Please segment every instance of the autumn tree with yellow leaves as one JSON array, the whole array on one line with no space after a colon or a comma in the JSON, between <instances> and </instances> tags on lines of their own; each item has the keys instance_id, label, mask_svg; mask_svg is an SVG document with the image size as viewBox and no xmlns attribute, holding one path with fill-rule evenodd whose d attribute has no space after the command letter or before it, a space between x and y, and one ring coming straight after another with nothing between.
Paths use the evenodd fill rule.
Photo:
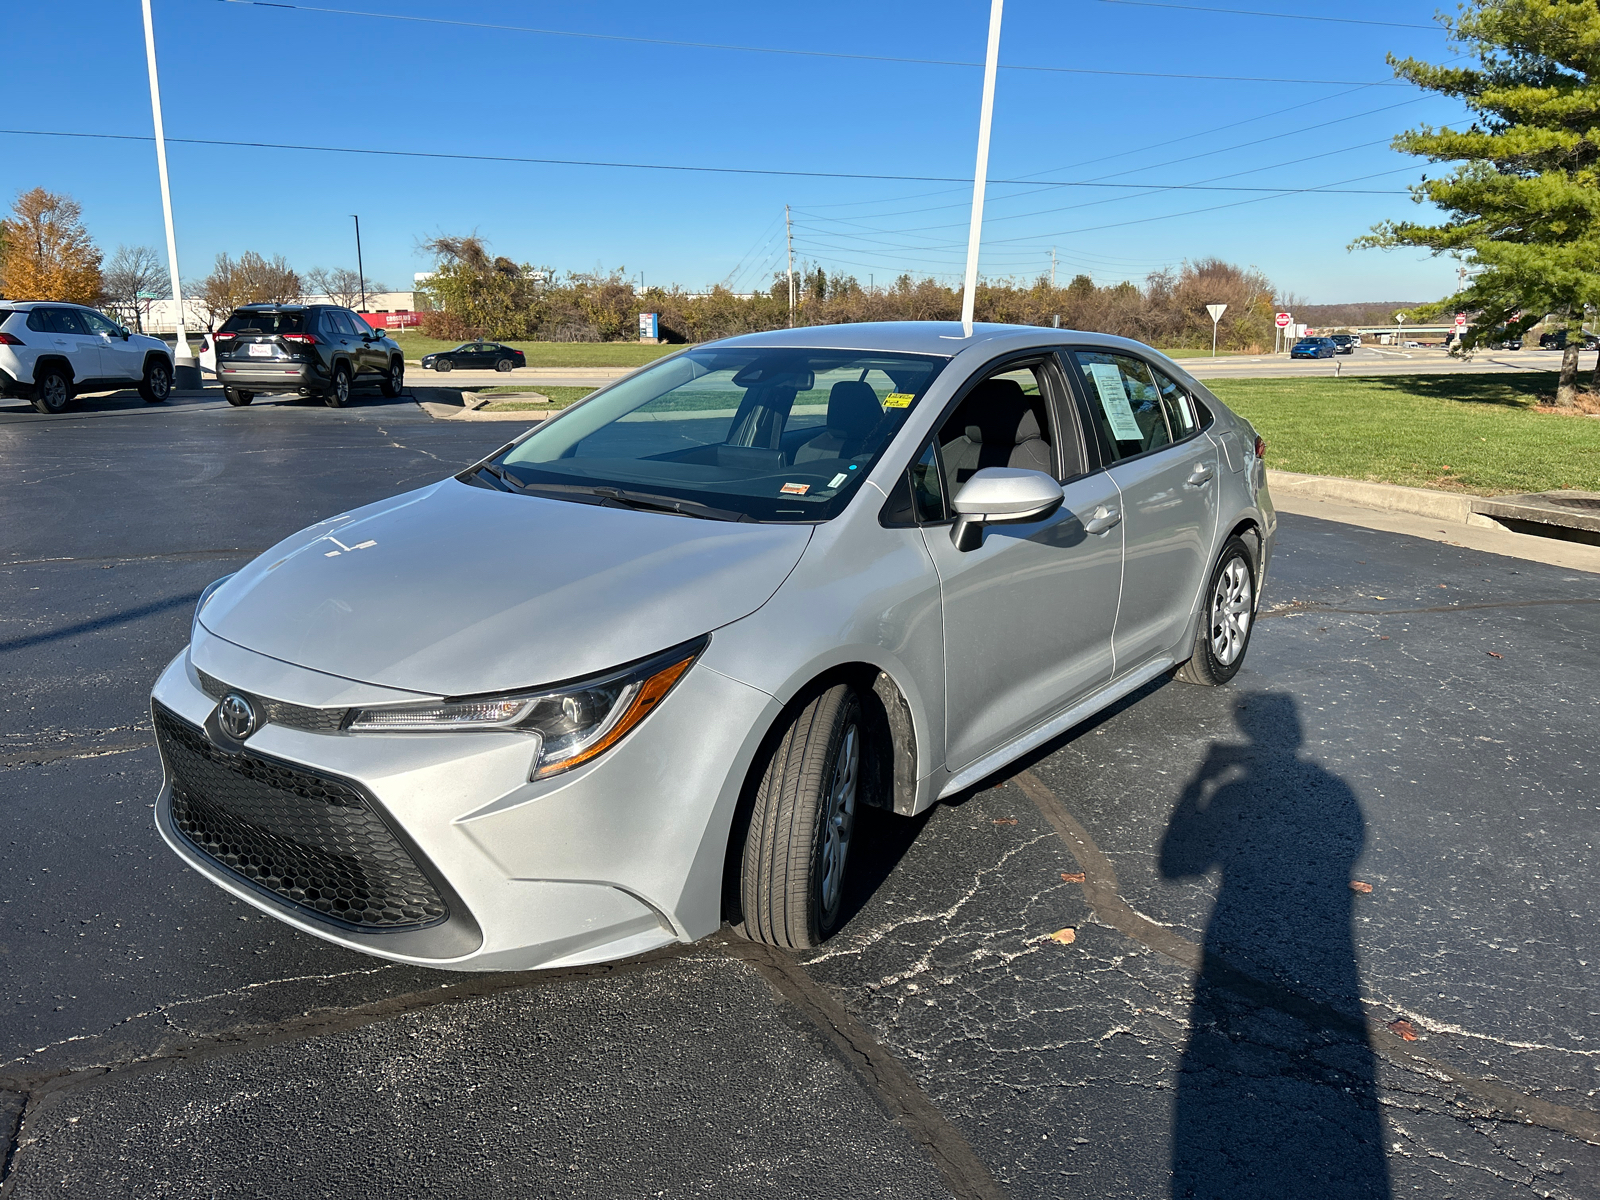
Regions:
<instances>
[{"instance_id":1,"label":"autumn tree with yellow leaves","mask_svg":"<svg viewBox=\"0 0 1600 1200\"><path fill-rule=\"evenodd\" d=\"M93 305L102 297L101 253L82 224L80 205L69 197L35 188L18 196L8 217L0 221L0 294L12 299L53 300Z\"/></svg>"}]
</instances>

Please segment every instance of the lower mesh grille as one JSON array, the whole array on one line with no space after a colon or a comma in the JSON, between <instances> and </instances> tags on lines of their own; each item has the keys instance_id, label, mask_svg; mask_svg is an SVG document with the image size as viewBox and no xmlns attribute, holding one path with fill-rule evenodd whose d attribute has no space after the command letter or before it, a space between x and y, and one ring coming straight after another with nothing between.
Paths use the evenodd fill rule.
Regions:
<instances>
[{"instance_id":1,"label":"lower mesh grille","mask_svg":"<svg viewBox=\"0 0 1600 1200\"><path fill-rule=\"evenodd\" d=\"M363 929L407 929L439 924L449 915L443 899L354 784L246 752L227 752L212 744L202 732L158 705L155 711L155 731L172 779L172 817L177 830L195 847L235 873L297 905L338 922Z\"/></svg>"}]
</instances>

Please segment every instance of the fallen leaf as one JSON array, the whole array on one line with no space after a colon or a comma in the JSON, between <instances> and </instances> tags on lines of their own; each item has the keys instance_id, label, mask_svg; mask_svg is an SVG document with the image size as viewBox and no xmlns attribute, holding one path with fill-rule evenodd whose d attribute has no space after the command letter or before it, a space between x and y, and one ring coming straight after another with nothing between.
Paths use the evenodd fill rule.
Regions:
<instances>
[{"instance_id":1,"label":"fallen leaf","mask_svg":"<svg viewBox=\"0 0 1600 1200\"><path fill-rule=\"evenodd\" d=\"M1386 600L1387 598L1383 596L1379 595L1375 595L1373 598L1377 600Z\"/></svg>"},{"instance_id":2,"label":"fallen leaf","mask_svg":"<svg viewBox=\"0 0 1600 1200\"><path fill-rule=\"evenodd\" d=\"M1373 891L1372 885L1361 881L1351 881L1349 885L1351 890L1363 894L1367 894Z\"/></svg>"},{"instance_id":3,"label":"fallen leaf","mask_svg":"<svg viewBox=\"0 0 1600 1200\"><path fill-rule=\"evenodd\" d=\"M1403 1040L1409 1042L1416 1041L1418 1036L1410 1022L1402 1018L1398 1018L1386 1024L1388 1028L1397 1036Z\"/></svg>"},{"instance_id":4,"label":"fallen leaf","mask_svg":"<svg viewBox=\"0 0 1600 1200\"><path fill-rule=\"evenodd\" d=\"M1082 871L1075 873L1061 873L1060 877L1064 882L1071 883L1081 883L1085 882L1086 876Z\"/></svg>"},{"instance_id":5,"label":"fallen leaf","mask_svg":"<svg viewBox=\"0 0 1600 1200\"><path fill-rule=\"evenodd\" d=\"M1497 652L1490 651L1485 652L1490 656L1499 659L1503 658L1503 655Z\"/></svg>"},{"instance_id":6,"label":"fallen leaf","mask_svg":"<svg viewBox=\"0 0 1600 1200\"><path fill-rule=\"evenodd\" d=\"M1018 820L1015 818L997 818L992 821L997 825L1014 825L1018 824Z\"/></svg>"},{"instance_id":7,"label":"fallen leaf","mask_svg":"<svg viewBox=\"0 0 1600 1200\"><path fill-rule=\"evenodd\" d=\"M1378 640L1390 640L1390 637L1387 635L1381 635Z\"/></svg>"},{"instance_id":8,"label":"fallen leaf","mask_svg":"<svg viewBox=\"0 0 1600 1200\"><path fill-rule=\"evenodd\" d=\"M1076 936L1075 929L1071 927L1066 927L1048 935L1049 940L1054 940L1062 944L1072 944L1075 940Z\"/></svg>"}]
</instances>

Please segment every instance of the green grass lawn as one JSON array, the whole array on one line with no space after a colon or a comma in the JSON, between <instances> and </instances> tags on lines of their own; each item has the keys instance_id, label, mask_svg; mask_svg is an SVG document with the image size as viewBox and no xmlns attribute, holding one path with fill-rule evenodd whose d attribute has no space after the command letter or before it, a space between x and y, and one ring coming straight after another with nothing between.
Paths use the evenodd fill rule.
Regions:
<instances>
[{"instance_id":1,"label":"green grass lawn","mask_svg":"<svg viewBox=\"0 0 1600 1200\"><path fill-rule=\"evenodd\" d=\"M549 403L524 400L493 401L484 407L484 411L556 411L571 405L597 389L588 387L541 386L535 390L549 397ZM491 387L477 390L479 395L502 395L528 392L528 387Z\"/></svg>"},{"instance_id":2,"label":"green grass lawn","mask_svg":"<svg viewBox=\"0 0 1600 1200\"><path fill-rule=\"evenodd\" d=\"M1600 418L1535 410L1538 397L1555 393L1555 372L1529 372L1516 374L1402 376L1208 381L1208 389L1255 426L1267 444L1267 464L1277 469L1487 495L1569 488L1600 490Z\"/></svg>"},{"instance_id":3,"label":"green grass lawn","mask_svg":"<svg viewBox=\"0 0 1600 1200\"><path fill-rule=\"evenodd\" d=\"M1212 356L1209 348L1201 349L1192 349L1180 348L1178 349L1161 349L1160 353L1173 360L1208 358ZM1244 353L1219 349L1215 357L1221 358L1239 356Z\"/></svg>"},{"instance_id":4,"label":"green grass lawn","mask_svg":"<svg viewBox=\"0 0 1600 1200\"><path fill-rule=\"evenodd\" d=\"M500 343L523 350L528 367L637 367L685 348L678 345L649 345L627 342L581 343L512 341ZM432 339L409 331L391 335L408 360L418 360L422 355L455 348L461 342Z\"/></svg>"}]
</instances>

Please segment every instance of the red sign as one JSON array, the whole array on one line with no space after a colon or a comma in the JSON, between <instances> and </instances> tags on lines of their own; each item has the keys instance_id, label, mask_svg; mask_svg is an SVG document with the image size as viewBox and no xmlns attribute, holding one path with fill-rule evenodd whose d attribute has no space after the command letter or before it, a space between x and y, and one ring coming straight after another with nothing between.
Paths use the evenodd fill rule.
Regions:
<instances>
[{"instance_id":1,"label":"red sign","mask_svg":"<svg viewBox=\"0 0 1600 1200\"><path fill-rule=\"evenodd\" d=\"M1459 328L1464 328L1468 323L1466 315L1463 313L1458 313L1455 317L1455 325Z\"/></svg>"},{"instance_id":2,"label":"red sign","mask_svg":"<svg viewBox=\"0 0 1600 1200\"><path fill-rule=\"evenodd\" d=\"M1285 328L1292 324L1292 314L1288 313L1278 313L1276 316L1276 324L1278 328Z\"/></svg>"},{"instance_id":3,"label":"red sign","mask_svg":"<svg viewBox=\"0 0 1600 1200\"><path fill-rule=\"evenodd\" d=\"M358 313L372 328L412 328L420 325L420 312L387 312L371 313Z\"/></svg>"}]
</instances>

